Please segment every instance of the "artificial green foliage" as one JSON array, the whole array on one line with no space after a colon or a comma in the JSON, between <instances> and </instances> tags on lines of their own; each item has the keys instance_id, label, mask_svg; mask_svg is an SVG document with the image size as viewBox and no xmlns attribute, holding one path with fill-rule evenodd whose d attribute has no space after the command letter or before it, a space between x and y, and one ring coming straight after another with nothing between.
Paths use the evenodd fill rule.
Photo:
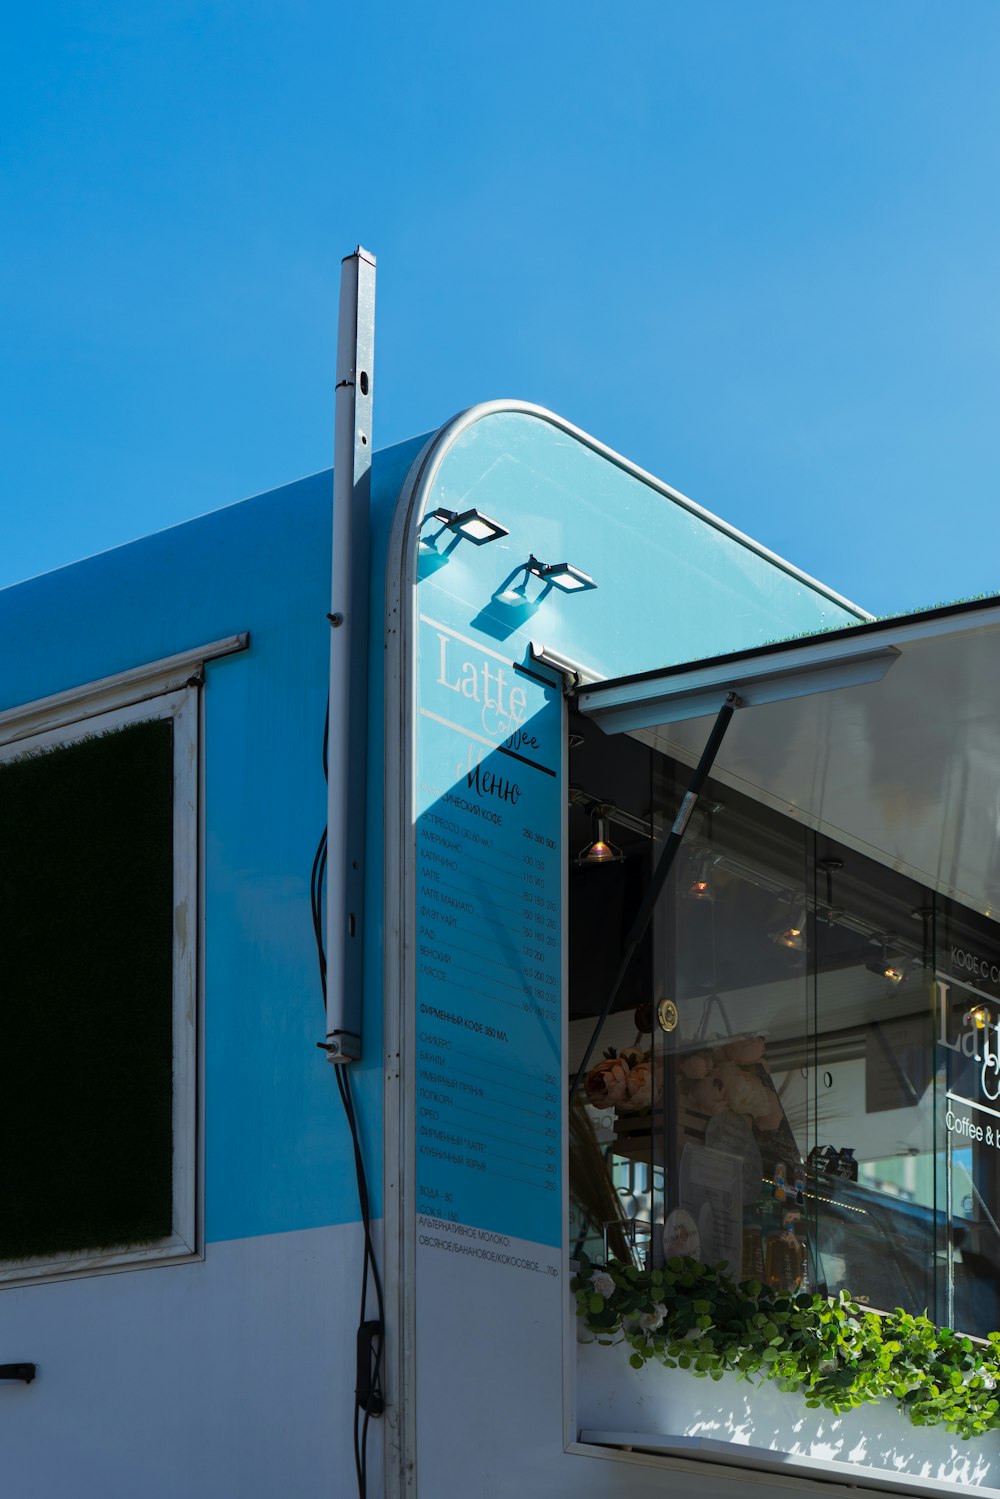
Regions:
<instances>
[{"instance_id":1,"label":"artificial green foliage","mask_svg":"<svg viewBox=\"0 0 1000 1499\"><path fill-rule=\"evenodd\" d=\"M0 1260L148 1243L169 1234L172 1226L172 1126L173 752L170 720L146 721L0 764Z\"/></svg>"},{"instance_id":2,"label":"artificial green foliage","mask_svg":"<svg viewBox=\"0 0 1000 1499\"><path fill-rule=\"evenodd\" d=\"M631 1347L630 1364L638 1369L651 1360L717 1381L727 1372L751 1381L774 1380L781 1390L803 1394L807 1406L841 1412L885 1398L893 1400L915 1426L939 1425L965 1439L1000 1427L1000 1332L976 1341L899 1310L887 1315L864 1310L843 1291L836 1297L781 1293L753 1281L734 1283L719 1266L709 1267L678 1257L649 1272L615 1260L595 1268L583 1256L573 1284L579 1315L601 1344L627 1342Z\"/></svg>"}]
</instances>

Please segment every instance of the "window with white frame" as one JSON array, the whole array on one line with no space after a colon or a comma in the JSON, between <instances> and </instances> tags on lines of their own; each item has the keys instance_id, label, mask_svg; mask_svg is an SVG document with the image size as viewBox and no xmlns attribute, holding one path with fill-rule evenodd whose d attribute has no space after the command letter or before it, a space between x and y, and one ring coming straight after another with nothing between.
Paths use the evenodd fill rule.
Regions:
<instances>
[{"instance_id":1,"label":"window with white frame","mask_svg":"<svg viewBox=\"0 0 1000 1499\"><path fill-rule=\"evenodd\" d=\"M187 1256L196 1252L195 1145L196 1140L198 687L190 684L140 701L108 707L98 699L56 714L15 726L0 755L0 1282Z\"/></svg>"}]
</instances>

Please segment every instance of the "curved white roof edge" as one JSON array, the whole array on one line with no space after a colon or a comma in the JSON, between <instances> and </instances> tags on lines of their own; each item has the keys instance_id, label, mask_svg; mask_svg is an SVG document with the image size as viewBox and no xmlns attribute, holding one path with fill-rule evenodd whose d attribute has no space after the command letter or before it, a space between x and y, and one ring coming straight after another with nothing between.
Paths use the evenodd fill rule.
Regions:
<instances>
[{"instance_id":1,"label":"curved white roof edge","mask_svg":"<svg viewBox=\"0 0 1000 1499\"><path fill-rule=\"evenodd\" d=\"M741 531L585 431L545 407L515 399L496 399L475 404L461 411L441 426L415 460L411 496L425 491L433 482L449 450L463 433L485 417L502 414L523 414L544 421L583 444L602 457L799 581L863 620L873 620L872 614Z\"/></svg>"}]
</instances>

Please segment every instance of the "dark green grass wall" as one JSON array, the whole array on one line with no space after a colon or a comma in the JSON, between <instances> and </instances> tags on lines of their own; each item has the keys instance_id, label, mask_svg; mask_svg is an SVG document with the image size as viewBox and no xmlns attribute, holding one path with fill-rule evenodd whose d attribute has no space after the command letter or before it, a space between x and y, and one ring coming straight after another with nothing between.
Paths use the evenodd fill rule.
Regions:
<instances>
[{"instance_id":1,"label":"dark green grass wall","mask_svg":"<svg viewBox=\"0 0 1000 1499\"><path fill-rule=\"evenodd\" d=\"M0 766L0 1260L138 1244L162 1237L171 1231L172 939L172 725L160 720L145 722Z\"/></svg>"}]
</instances>

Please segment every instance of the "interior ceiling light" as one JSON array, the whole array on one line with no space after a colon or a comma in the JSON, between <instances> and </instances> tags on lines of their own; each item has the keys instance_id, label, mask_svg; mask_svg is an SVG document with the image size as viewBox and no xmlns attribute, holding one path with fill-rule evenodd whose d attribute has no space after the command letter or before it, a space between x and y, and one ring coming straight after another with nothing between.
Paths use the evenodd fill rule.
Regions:
<instances>
[{"instance_id":1,"label":"interior ceiling light","mask_svg":"<svg viewBox=\"0 0 1000 1499\"><path fill-rule=\"evenodd\" d=\"M596 588L597 584L591 577L567 562L552 564L543 564L533 554L526 565L527 571L537 576L547 583L553 585L566 592L577 592Z\"/></svg>"},{"instance_id":2,"label":"interior ceiling light","mask_svg":"<svg viewBox=\"0 0 1000 1499\"><path fill-rule=\"evenodd\" d=\"M791 925L787 927L771 933L771 940L778 945L792 951L801 952L805 950L806 942L807 907L802 903Z\"/></svg>"},{"instance_id":3,"label":"interior ceiling light","mask_svg":"<svg viewBox=\"0 0 1000 1499\"><path fill-rule=\"evenodd\" d=\"M715 902L715 891L710 875L714 862L713 856L708 853L702 853L698 858L694 867L694 875L686 893L689 900L701 902Z\"/></svg>"},{"instance_id":4,"label":"interior ceiling light","mask_svg":"<svg viewBox=\"0 0 1000 1499\"><path fill-rule=\"evenodd\" d=\"M579 865L595 865L623 861L624 857L622 850L608 840L608 820L605 808L602 806L595 809L592 815L594 838L580 853L575 861Z\"/></svg>"},{"instance_id":5,"label":"interior ceiling light","mask_svg":"<svg viewBox=\"0 0 1000 1499\"><path fill-rule=\"evenodd\" d=\"M440 507L431 512L432 518L440 521L446 529L478 545L487 544L509 534L507 529L491 518L474 508L459 512Z\"/></svg>"},{"instance_id":6,"label":"interior ceiling light","mask_svg":"<svg viewBox=\"0 0 1000 1499\"><path fill-rule=\"evenodd\" d=\"M913 960L891 950L888 938L883 939L881 955L868 959L865 968L885 979L894 988L907 981Z\"/></svg>"},{"instance_id":7,"label":"interior ceiling light","mask_svg":"<svg viewBox=\"0 0 1000 1499\"><path fill-rule=\"evenodd\" d=\"M965 1014L964 1021L979 1030L985 1029L990 1024L990 1009L984 1004L979 1004Z\"/></svg>"}]
</instances>

